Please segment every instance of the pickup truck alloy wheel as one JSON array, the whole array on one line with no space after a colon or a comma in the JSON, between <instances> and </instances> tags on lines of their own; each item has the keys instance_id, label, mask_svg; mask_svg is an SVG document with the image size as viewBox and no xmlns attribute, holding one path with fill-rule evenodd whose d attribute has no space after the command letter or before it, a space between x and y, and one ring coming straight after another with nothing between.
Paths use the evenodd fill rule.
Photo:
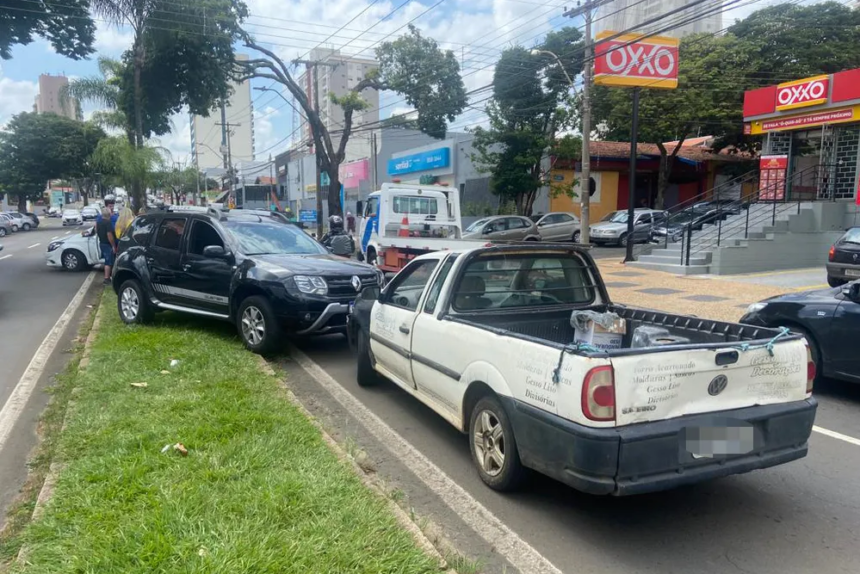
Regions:
<instances>
[{"instance_id":1,"label":"pickup truck alloy wheel","mask_svg":"<svg viewBox=\"0 0 860 574\"><path fill-rule=\"evenodd\" d=\"M140 301L137 292L131 288L126 288L122 293L120 299L120 306L123 317L130 321L134 321L138 316L140 308Z\"/></svg>"},{"instance_id":2,"label":"pickup truck alloy wheel","mask_svg":"<svg viewBox=\"0 0 860 574\"><path fill-rule=\"evenodd\" d=\"M143 324L151 321L154 315L154 310L144 295L141 287L137 280L133 279L129 279L122 284L119 290L117 302L118 310L122 321L127 324Z\"/></svg>"},{"instance_id":3,"label":"pickup truck alloy wheel","mask_svg":"<svg viewBox=\"0 0 860 574\"><path fill-rule=\"evenodd\" d=\"M514 433L506 412L497 398L493 396L486 396L479 400L472 411L470 419L470 449L474 463L483 482L495 490L504 491L516 489L527 475L519 457Z\"/></svg>"},{"instance_id":4,"label":"pickup truck alloy wheel","mask_svg":"<svg viewBox=\"0 0 860 574\"><path fill-rule=\"evenodd\" d=\"M243 342L248 349L256 353L265 354L274 351L279 341L280 335L280 326L269 302L265 297L254 295L243 300L239 307L237 315L237 326Z\"/></svg>"}]
</instances>

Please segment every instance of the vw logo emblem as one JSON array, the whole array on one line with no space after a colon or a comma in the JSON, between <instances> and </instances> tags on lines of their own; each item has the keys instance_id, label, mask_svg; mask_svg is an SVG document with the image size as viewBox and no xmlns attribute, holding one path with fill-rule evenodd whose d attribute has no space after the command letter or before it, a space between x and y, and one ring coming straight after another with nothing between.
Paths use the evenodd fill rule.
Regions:
<instances>
[{"instance_id":1,"label":"vw logo emblem","mask_svg":"<svg viewBox=\"0 0 860 574\"><path fill-rule=\"evenodd\" d=\"M716 396L720 394L726 388L728 381L727 377L724 375L719 375L710 382L708 388L708 393L712 396Z\"/></svg>"},{"instance_id":2,"label":"vw logo emblem","mask_svg":"<svg viewBox=\"0 0 860 574\"><path fill-rule=\"evenodd\" d=\"M351 279L351 284L357 293L361 290L361 281L358 276L353 276Z\"/></svg>"}]
</instances>

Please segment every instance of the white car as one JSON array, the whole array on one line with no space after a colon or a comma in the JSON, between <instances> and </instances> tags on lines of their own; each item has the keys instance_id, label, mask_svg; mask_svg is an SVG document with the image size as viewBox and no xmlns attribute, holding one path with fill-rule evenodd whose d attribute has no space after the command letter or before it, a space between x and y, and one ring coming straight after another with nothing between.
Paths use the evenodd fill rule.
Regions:
<instances>
[{"instance_id":1,"label":"white car","mask_svg":"<svg viewBox=\"0 0 860 574\"><path fill-rule=\"evenodd\" d=\"M46 253L46 264L50 267L60 267L69 271L84 271L95 265L103 262L100 251L98 239L94 229L90 229L80 234L72 235L66 238L53 241L48 245Z\"/></svg>"},{"instance_id":2,"label":"white car","mask_svg":"<svg viewBox=\"0 0 860 574\"><path fill-rule=\"evenodd\" d=\"M73 225L83 225L83 218L79 210L68 209L63 211L62 220L62 226Z\"/></svg>"}]
</instances>

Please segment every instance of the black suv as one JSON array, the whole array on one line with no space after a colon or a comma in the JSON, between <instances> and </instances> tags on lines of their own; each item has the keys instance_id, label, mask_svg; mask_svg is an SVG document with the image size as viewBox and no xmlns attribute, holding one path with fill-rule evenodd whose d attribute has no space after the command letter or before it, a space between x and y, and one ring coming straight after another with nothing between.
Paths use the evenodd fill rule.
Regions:
<instances>
[{"instance_id":1,"label":"black suv","mask_svg":"<svg viewBox=\"0 0 860 574\"><path fill-rule=\"evenodd\" d=\"M383 273L368 265L335 256L300 229L267 212L221 211L188 207L172 211L149 212L134 219L130 232L121 237L112 283L118 296L118 312L125 323L145 323L159 310L173 310L233 321L246 347L254 352L265 353L276 349L282 331L298 335L307 335L345 332L347 315L354 300L363 288L384 283Z\"/></svg>"}]
</instances>

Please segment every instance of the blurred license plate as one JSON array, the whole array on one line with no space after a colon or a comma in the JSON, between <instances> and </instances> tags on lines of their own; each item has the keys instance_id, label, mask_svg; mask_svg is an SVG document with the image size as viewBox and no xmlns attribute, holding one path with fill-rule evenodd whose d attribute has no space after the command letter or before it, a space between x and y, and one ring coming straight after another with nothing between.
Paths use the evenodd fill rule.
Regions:
<instances>
[{"instance_id":1,"label":"blurred license plate","mask_svg":"<svg viewBox=\"0 0 860 574\"><path fill-rule=\"evenodd\" d=\"M860 277L860 270L848 269L844 272L847 276L856 277Z\"/></svg>"},{"instance_id":2,"label":"blurred license plate","mask_svg":"<svg viewBox=\"0 0 860 574\"><path fill-rule=\"evenodd\" d=\"M348 314L352 314L354 310L354 301L350 301L348 304Z\"/></svg>"},{"instance_id":3,"label":"blurred license plate","mask_svg":"<svg viewBox=\"0 0 860 574\"><path fill-rule=\"evenodd\" d=\"M695 459L744 454L748 453L754 449L754 428L750 426L719 426L703 427L687 427L685 434L685 448Z\"/></svg>"}]
</instances>

